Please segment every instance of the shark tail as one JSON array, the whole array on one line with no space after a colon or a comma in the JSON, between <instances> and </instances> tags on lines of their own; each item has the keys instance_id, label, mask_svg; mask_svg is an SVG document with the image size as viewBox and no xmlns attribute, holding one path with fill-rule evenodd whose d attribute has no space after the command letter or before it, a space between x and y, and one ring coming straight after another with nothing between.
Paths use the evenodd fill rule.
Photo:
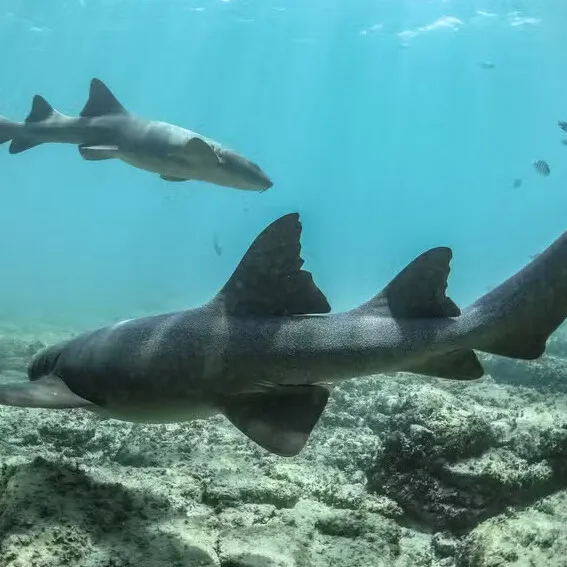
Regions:
<instances>
[{"instance_id":1,"label":"shark tail","mask_svg":"<svg viewBox=\"0 0 567 567\"><path fill-rule=\"evenodd\" d=\"M542 253L525 267L496 288L480 298L462 313L468 327L472 329L470 345L477 350L514 359L533 360L544 355L548 338L567 319L567 230Z\"/></svg>"},{"instance_id":2,"label":"shark tail","mask_svg":"<svg viewBox=\"0 0 567 567\"><path fill-rule=\"evenodd\" d=\"M474 350L516 359L533 360L544 354L548 337L567 319L567 231L524 268L461 312L458 306L445 294L452 252L449 248L439 247L426 251L407 266L376 296L353 311L395 318L403 332L405 320L435 318L439 320L440 330L444 324L448 330L454 325L458 326L461 346L449 352L412 363L403 369L409 372L443 378L470 380L482 377L484 370Z\"/></svg>"},{"instance_id":3,"label":"shark tail","mask_svg":"<svg viewBox=\"0 0 567 567\"><path fill-rule=\"evenodd\" d=\"M35 95L32 103L32 107L25 121L25 124L34 124L60 120L65 117L52 107L50 103L45 98L40 95ZM17 154L44 143L28 135L23 135L23 126L12 123L12 135L5 141L12 140L9 149L10 154ZM2 139L0 134L0 144ZM16 125L17 129L13 129ZM18 129L20 134L18 136Z\"/></svg>"}]
</instances>

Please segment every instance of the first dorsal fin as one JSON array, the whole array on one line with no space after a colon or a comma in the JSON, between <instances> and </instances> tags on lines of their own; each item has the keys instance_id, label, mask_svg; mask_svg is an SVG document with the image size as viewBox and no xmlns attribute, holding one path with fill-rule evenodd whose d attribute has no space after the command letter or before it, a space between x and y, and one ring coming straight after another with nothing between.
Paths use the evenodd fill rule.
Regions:
<instances>
[{"instance_id":1,"label":"first dorsal fin","mask_svg":"<svg viewBox=\"0 0 567 567\"><path fill-rule=\"evenodd\" d=\"M460 315L460 309L451 299L446 296L447 280L450 270L449 264L452 257L452 250L446 247L437 247L425 252L419 256L407 266L376 296L352 312L372 312L378 315L387 316L399 319L407 319L445 317L455 317Z\"/></svg>"},{"instance_id":2,"label":"first dorsal fin","mask_svg":"<svg viewBox=\"0 0 567 567\"><path fill-rule=\"evenodd\" d=\"M61 113L55 110L45 98L40 95L35 95L33 99L31 110L25 120L26 123L36 123L46 121L58 117L62 117Z\"/></svg>"},{"instance_id":3,"label":"first dorsal fin","mask_svg":"<svg viewBox=\"0 0 567 567\"><path fill-rule=\"evenodd\" d=\"M93 78L90 84L90 90L89 97L83 109L80 114L81 117L98 117L106 115L129 114L126 110L109 89L100 79Z\"/></svg>"},{"instance_id":4,"label":"first dorsal fin","mask_svg":"<svg viewBox=\"0 0 567 567\"><path fill-rule=\"evenodd\" d=\"M313 281L311 273L301 269L304 262L300 255L300 245L301 225L297 212L279 218L271 224L256 238L223 288L209 305L223 308L226 313L235 316L277 316L307 314L321 314L330 312L330 306L326 298Z\"/></svg>"}]
</instances>

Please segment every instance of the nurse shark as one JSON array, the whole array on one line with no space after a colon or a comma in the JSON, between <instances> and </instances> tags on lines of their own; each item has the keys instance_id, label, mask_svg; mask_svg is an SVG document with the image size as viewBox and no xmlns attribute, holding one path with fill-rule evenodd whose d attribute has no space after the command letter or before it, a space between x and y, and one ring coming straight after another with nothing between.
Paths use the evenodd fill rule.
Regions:
<instances>
[{"instance_id":1,"label":"nurse shark","mask_svg":"<svg viewBox=\"0 0 567 567\"><path fill-rule=\"evenodd\" d=\"M376 380L388 380L379 373L400 371L464 381L480 379L485 372L474 350L530 361L543 355L548 337L567 317L567 231L523 269L462 311L446 294L452 251L446 247L431 248L412 261L373 298L348 312L332 313L327 299L303 265L300 248L301 223L297 212L278 218L257 236L224 286L208 303L193 309L130 320L81 334L65 342L46 347L32 358L28 370L29 381L0 386L0 404L50 409L82 408L125 421L151 423L187 421L220 413L252 440L269 452L286 457L297 455L306 444L327 403L333 384L365 375L376 375Z\"/></svg>"},{"instance_id":2,"label":"nurse shark","mask_svg":"<svg viewBox=\"0 0 567 567\"><path fill-rule=\"evenodd\" d=\"M10 141L9 153L17 154L44 143L64 143L77 145L81 156L86 160L96 161L118 159L140 169L156 173L163 179L169 181L180 181L197 180L237 189L253 191L265 191L273 185L269 177L259 166L232 150L222 147L219 143L194 132L166 122L150 121L129 113L101 80L95 78L91 81L88 101L78 117L65 116L56 110L40 95L35 95L30 113L23 124L0 117L0 144Z\"/></svg>"}]
</instances>

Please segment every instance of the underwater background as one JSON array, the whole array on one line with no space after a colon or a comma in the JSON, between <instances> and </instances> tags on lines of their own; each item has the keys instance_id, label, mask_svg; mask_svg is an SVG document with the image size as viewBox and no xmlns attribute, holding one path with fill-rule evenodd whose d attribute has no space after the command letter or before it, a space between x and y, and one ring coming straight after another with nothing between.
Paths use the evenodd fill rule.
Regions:
<instances>
[{"instance_id":1,"label":"underwater background","mask_svg":"<svg viewBox=\"0 0 567 567\"><path fill-rule=\"evenodd\" d=\"M335 310L351 307L370 297L415 256L434 245L452 246L454 253L449 290L454 300L462 307L516 271L564 230L567 205L567 147L561 145L557 120L567 120L567 5L559 0L545 2L497 1L329 1L173 0L153 1L79 0L75 1L1 0L0 9L1 115L22 121L29 111L33 95L40 92L58 111L76 116L86 101L91 77L102 78L127 109L141 116L168 121L201 132L255 160L271 176L275 187L263 194L249 194L200 183L172 184L117 161L85 163L74 146L45 145L2 160L2 175L0 316L11 320L85 326L144 313L195 306L210 298L222 285L255 235L275 217L298 210L304 222L303 249L307 264ZM541 158L550 164L551 176L541 177L531 164ZM215 255L215 237L223 251Z\"/></svg>"},{"instance_id":2,"label":"underwater background","mask_svg":"<svg viewBox=\"0 0 567 567\"><path fill-rule=\"evenodd\" d=\"M557 121L567 121L567 2L507 0L0 0L0 116L23 121L37 92L64 114L77 115L85 104L91 78L101 78L130 112L198 131L248 156L268 172L275 186L264 193L249 193L198 182L170 183L118 161L86 162L74 146L46 144L14 156L0 145L0 382L24 378L27 361L40 347L83 330L125 319L198 306L216 295L256 235L277 216L298 211L303 223L302 256L335 311L349 309L369 299L418 254L436 245L453 248L448 294L462 308L518 270L567 229L567 146ZM0 567L176 567L256 567L383 566L479 567L567 565L567 336L560 328L543 359L529 364L482 355L489 376L477 383L461 384L404 374L362 378L339 387L302 456L289 460L266 454L220 418L168 426L132 425L79 413L2 408L0 414ZM540 159L550 165L547 177L533 165Z\"/></svg>"}]
</instances>

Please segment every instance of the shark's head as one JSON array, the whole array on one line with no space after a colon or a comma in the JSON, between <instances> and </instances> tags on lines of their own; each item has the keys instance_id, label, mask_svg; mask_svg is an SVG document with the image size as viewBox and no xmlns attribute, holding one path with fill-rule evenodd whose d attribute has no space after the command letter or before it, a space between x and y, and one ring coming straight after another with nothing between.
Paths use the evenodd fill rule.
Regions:
<instances>
[{"instance_id":1,"label":"shark's head","mask_svg":"<svg viewBox=\"0 0 567 567\"><path fill-rule=\"evenodd\" d=\"M56 344L44 348L37 352L32 358L28 366L28 377L30 381L33 381L53 373L58 359L63 349L64 344Z\"/></svg>"},{"instance_id":2,"label":"shark's head","mask_svg":"<svg viewBox=\"0 0 567 567\"><path fill-rule=\"evenodd\" d=\"M216 148L215 151L219 158L219 167L221 175L226 177L227 185L240 189L254 191L264 191L272 187L273 183L264 171L257 165L232 150L221 148Z\"/></svg>"},{"instance_id":3,"label":"shark's head","mask_svg":"<svg viewBox=\"0 0 567 567\"><path fill-rule=\"evenodd\" d=\"M223 186L252 191L264 191L272 187L273 183L267 175L259 166L232 150L224 148L213 142L197 137L193 137L185 145L181 154L183 160L190 165L189 178L198 179Z\"/></svg>"}]
</instances>

